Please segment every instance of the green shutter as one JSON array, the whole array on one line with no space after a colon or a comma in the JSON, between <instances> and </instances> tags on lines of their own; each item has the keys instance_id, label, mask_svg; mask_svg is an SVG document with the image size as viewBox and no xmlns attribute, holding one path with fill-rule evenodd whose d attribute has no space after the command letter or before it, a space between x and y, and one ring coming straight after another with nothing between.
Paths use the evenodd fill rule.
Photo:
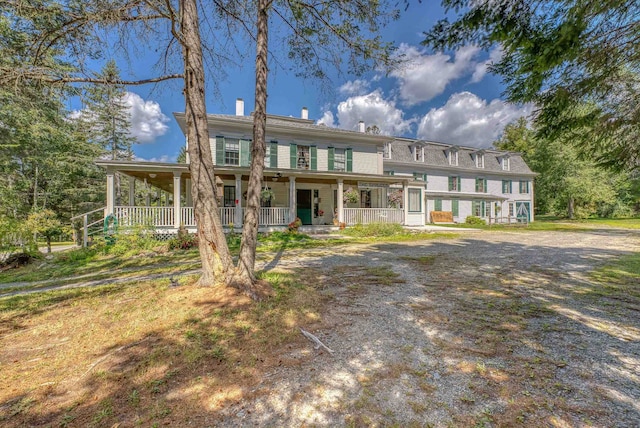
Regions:
<instances>
[{"instance_id":1,"label":"green shutter","mask_svg":"<svg viewBox=\"0 0 640 428\"><path fill-rule=\"evenodd\" d=\"M422 177L423 181L427 182L427 174L423 174Z\"/></svg>"},{"instance_id":2,"label":"green shutter","mask_svg":"<svg viewBox=\"0 0 640 428\"><path fill-rule=\"evenodd\" d=\"M451 191L453 190L453 179L454 181L455 177L451 177L451 176L449 177L448 178L448 190Z\"/></svg>"},{"instance_id":3,"label":"green shutter","mask_svg":"<svg viewBox=\"0 0 640 428\"><path fill-rule=\"evenodd\" d=\"M292 169L296 169L297 167L297 144L291 142L290 147L290 168Z\"/></svg>"},{"instance_id":4,"label":"green shutter","mask_svg":"<svg viewBox=\"0 0 640 428\"><path fill-rule=\"evenodd\" d=\"M353 170L353 155L352 150L351 148L347 148L346 150L345 148L346 164L346 168L347 172L352 172Z\"/></svg>"},{"instance_id":5,"label":"green shutter","mask_svg":"<svg viewBox=\"0 0 640 428\"><path fill-rule=\"evenodd\" d=\"M484 193L487 193L488 191L488 187L487 180L485 177L483 180L483 189Z\"/></svg>"},{"instance_id":6,"label":"green shutter","mask_svg":"<svg viewBox=\"0 0 640 428\"><path fill-rule=\"evenodd\" d=\"M459 200L452 200L451 205L452 203L452 215L455 217L459 216Z\"/></svg>"},{"instance_id":7,"label":"green shutter","mask_svg":"<svg viewBox=\"0 0 640 428\"><path fill-rule=\"evenodd\" d=\"M479 180L481 179L476 178L475 183L475 191L478 192L479 190Z\"/></svg>"},{"instance_id":8,"label":"green shutter","mask_svg":"<svg viewBox=\"0 0 640 428\"><path fill-rule=\"evenodd\" d=\"M250 160L250 141L246 140L240 140L239 144L240 148L240 166L249 166Z\"/></svg>"},{"instance_id":9,"label":"green shutter","mask_svg":"<svg viewBox=\"0 0 640 428\"><path fill-rule=\"evenodd\" d=\"M272 168L277 168L278 166L278 145L277 141L271 141L270 144L270 165L268 165Z\"/></svg>"},{"instance_id":10,"label":"green shutter","mask_svg":"<svg viewBox=\"0 0 640 428\"><path fill-rule=\"evenodd\" d=\"M224 165L224 154L225 144L224 137L220 136L216 136L216 164L219 165Z\"/></svg>"},{"instance_id":11,"label":"green shutter","mask_svg":"<svg viewBox=\"0 0 640 428\"><path fill-rule=\"evenodd\" d=\"M334 168L335 152L335 148L333 147L328 147L328 170L333 172Z\"/></svg>"},{"instance_id":12,"label":"green shutter","mask_svg":"<svg viewBox=\"0 0 640 428\"><path fill-rule=\"evenodd\" d=\"M313 170L317 170L317 147L315 146L310 146L310 169Z\"/></svg>"},{"instance_id":13,"label":"green shutter","mask_svg":"<svg viewBox=\"0 0 640 428\"><path fill-rule=\"evenodd\" d=\"M457 184L457 191L461 192L461 178L459 175L457 178L456 176Z\"/></svg>"},{"instance_id":14,"label":"green shutter","mask_svg":"<svg viewBox=\"0 0 640 428\"><path fill-rule=\"evenodd\" d=\"M435 199L434 204L434 210L437 211L442 211L442 200L440 199Z\"/></svg>"}]
</instances>

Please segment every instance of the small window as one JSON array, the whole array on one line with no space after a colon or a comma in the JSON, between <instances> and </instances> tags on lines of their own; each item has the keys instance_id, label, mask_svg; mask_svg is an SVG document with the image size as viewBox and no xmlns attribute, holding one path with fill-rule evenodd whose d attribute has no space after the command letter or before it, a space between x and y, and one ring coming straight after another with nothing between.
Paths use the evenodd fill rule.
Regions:
<instances>
[{"instance_id":1,"label":"small window","mask_svg":"<svg viewBox=\"0 0 640 428\"><path fill-rule=\"evenodd\" d=\"M477 168L484 168L484 154L479 153L475 155L476 165Z\"/></svg>"},{"instance_id":2,"label":"small window","mask_svg":"<svg viewBox=\"0 0 640 428\"><path fill-rule=\"evenodd\" d=\"M392 170L386 170L388 171L384 171L384 175L394 176L392 175L394 175L394 171Z\"/></svg>"},{"instance_id":3,"label":"small window","mask_svg":"<svg viewBox=\"0 0 640 428\"><path fill-rule=\"evenodd\" d=\"M451 150L449 151L448 152L448 159L449 165L454 166L458 166L458 152L456 151Z\"/></svg>"},{"instance_id":4,"label":"small window","mask_svg":"<svg viewBox=\"0 0 640 428\"><path fill-rule=\"evenodd\" d=\"M223 201L224 203L224 207L235 207L235 202L236 198L235 191L235 186L224 186L224 197Z\"/></svg>"},{"instance_id":5,"label":"small window","mask_svg":"<svg viewBox=\"0 0 640 428\"><path fill-rule=\"evenodd\" d=\"M476 192L482 193L486 193L487 191L487 180L484 178L476 178Z\"/></svg>"},{"instance_id":6,"label":"small window","mask_svg":"<svg viewBox=\"0 0 640 428\"><path fill-rule=\"evenodd\" d=\"M479 217L483 217L484 211L484 205L485 205L484 201L473 201L472 206L472 211L474 216Z\"/></svg>"},{"instance_id":7,"label":"small window","mask_svg":"<svg viewBox=\"0 0 640 428\"><path fill-rule=\"evenodd\" d=\"M346 171L346 160L345 149L340 149L336 148L335 150L334 148L334 166L333 170L336 171Z\"/></svg>"},{"instance_id":8,"label":"small window","mask_svg":"<svg viewBox=\"0 0 640 428\"><path fill-rule=\"evenodd\" d=\"M408 191L408 212L422 212L421 205L421 189L409 188Z\"/></svg>"},{"instance_id":9,"label":"small window","mask_svg":"<svg viewBox=\"0 0 640 428\"><path fill-rule=\"evenodd\" d=\"M383 158L386 159L391 159L391 143L389 142L385 143L384 142L383 151Z\"/></svg>"},{"instance_id":10,"label":"small window","mask_svg":"<svg viewBox=\"0 0 640 428\"><path fill-rule=\"evenodd\" d=\"M503 157L502 160L502 170L507 171L511 170L510 169L510 159L507 157Z\"/></svg>"},{"instance_id":11,"label":"small window","mask_svg":"<svg viewBox=\"0 0 640 428\"><path fill-rule=\"evenodd\" d=\"M310 169L310 153L309 146L298 145L297 148L297 164L296 164L298 169Z\"/></svg>"},{"instance_id":12,"label":"small window","mask_svg":"<svg viewBox=\"0 0 640 428\"><path fill-rule=\"evenodd\" d=\"M424 160L424 148L422 147L414 146L413 150L414 152L414 160L418 162L423 162Z\"/></svg>"},{"instance_id":13,"label":"small window","mask_svg":"<svg viewBox=\"0 0 640 428\"><path fill-rule=\"evenodd\" d=\"M460 192L461 190L461 177L457 176L453 176L449 177L449 191L455 191Z\"/></svg>"},{"instance_id":14,"label":"small window","mask_svg":"<svg viewBox=\"0 0 640 428\"><path fill-rule=\"evenodd\" d=\"M527 181L520 181L519 186L519 193L524 194L528 194L529 192L529 182Z\"/></svg>"},{"instance_id":15,"label":"small window","mask_svg":"<svg viewBox=\"0 0 640 428\"><path fill-rule=\"evenodd\" d=\"M224 138L225 149L224 156L224 161L225 165L239 165L240 159L240 147L239 140L234 138Z\"/></svg>"},{"instance_id":16,"label":"small window","mask_svg":"<svg viewBox=\"0 0 640 428\"><path fill-rule=\"evenodd\" d=\"M509 180L503 180L502 183L502 193L507 194L513 193L512 192L512 182Z\"/></svg>"}]
</instances>

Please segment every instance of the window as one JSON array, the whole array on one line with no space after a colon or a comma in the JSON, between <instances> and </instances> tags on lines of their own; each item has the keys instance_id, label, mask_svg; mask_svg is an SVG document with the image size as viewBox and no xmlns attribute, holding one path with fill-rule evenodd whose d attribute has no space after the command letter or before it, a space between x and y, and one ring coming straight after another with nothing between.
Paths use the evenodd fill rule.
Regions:
<instances>
[{"instance_id":1,"label":"window","mask_svg":"<svg viewBox=\"0 0 640 428\"><path fill-rule=\"evenodd\" d=\"M386 142L388 143L384 143L383 150L383 158L386 159L391 159L391 142Z\"/></svg>"},{"instance_id":2,"label":"window","mask_svg":"<svg viewBox=\"0 0 640 428\"><path fill-rule=\"evenodd\" d=\"M487 180L484 178L476 178L476 192L482 193L486 193L487 191Z\"/></svg>"},{"instance_id":3,"label":"window","mask_svg":"<svg viewBox=\"0 0 640 428\"><path fill-rule=\"evenodd\" d=\"M422 200L421 193L422 193L420 189L412 188L408 188L408 212L422 212L421 205L421 198Z\"/></svg>"},{"instance_id":4,"label":"window","mask_svg":"<svg viewBox=\"0 0 640 428\"><path fill-rule=\"evenodd\" d=\"M476 167L479 168L484 168L484 154L480 153L478 153L475 155Z\"/></svg>"},{"instance_id":5,"label":"window","mask_svg":"<svg viewBox=\"0 0 640 428\"><path fill-rule=\"evenodd\" d=\"M297 169L310 169L310 146L304 146L298 145L297 148L297 162L296 160Z\"/></svg>"},{"instance_id":6,"label":"window","mask_svg":"<svg viewBox=\"0 0 640 428\"><path fill-rule=\"evenodd\" d=\"M529 182L527 181L520 181L519 184L519 193L524 194L528 194L529 192Z\"/></svg>"},{"instance_id":7,"label":"window","mask_svg":"<svg viewBox=\"0 0 640 428\"><path fill-rule=\"evenodd\" d=\"M508 215L509 217L513 217L514 215L514 204L515 203L511 202L508 205Z\"/></svg>"},{"instance_id":8,"label":"window","mask_svg":"<svg viewBox=\"0 0 640 428\"><path fill-rule=\"evenodd\" d=\"M485 217L491 217L491 203L485 203Z\"/></svg>"},{"instance_id":9,"label":"window","mask_svg":"<svg viewBox=\"0 0 640 428\"><path fill-rule=\"evenodd\" d=\"M461 190L461 177L457 176L450 176L449 179L449 191L455 191L460 192Z\"/></svg>"},{"instance_id":10,"label":"window","mask_svg":"<svg viewBox=\"0 0 640 428\"><path fill-rule=\"evenodd\" d=\"M418 162L423 162L424 160L424 148L422 147L414 146L413 148L414 156L414 160Z\"/></svg>"},{"instance_id":11,"label":"window","mask_svg":"<svg viewBox=\"0 0 640 428\"><path fill-rule=\"evenodd\" d=\"M452 215L455 217L459 216L459 200L455 199L451 201L452 211Z\"/></svg>"},{"instance_id":12,"label":"window","mask_svg":"<svg viewBox=\"0 0 640 428\"><path fill-rule=\"evenodd\" d=\"M501 161L502 165L502 170L507 171L511 170L510 169L510 159L507 157L503 157Z\"/></svg>"},{"instance_id":13,"label":"window","mask_svg":"<svg viewBox=\"0 0 640 428\"><path fill-rule=\"evenodd\" d=\"M512 192L512 182L509 180L503 180L502 183L502 193L507 194L513 193Z\"/></svg>"},{"instance_id":14,"label":"window","mask_svg":"<svg viewBox=\"0 0 640 428\"><path fill-rule=\"evenodd\" d=\"M224 138L224 165L240 165L240 144L238 139L232 138Z\"/></svg>"},{"instance_id":15,"label":"window","mask_svg":"<svg viewBox=\"0 0 640 428\"><path fill-rule=\"evenodd\" d=\"M434 202L434 211L442 211L442 199L435 199Z\"/></svg>"},{"instance_id":16,"label":"window","mask_svg":"<svg viewBox=\"0 0 640 428\"><path fill-rule=\"evenodd\" d=\"M345 149L338 149L336 148L334 152L334 161L333 170L336 171L346 171L346 162Z\"/></svg>"},{"instance_id":17,"label":"window","mask_svg":"<svg viewBox=\"0 0 640 428\"><path fill-rule=\"evenodd\" d=\"M483 217L483 215L485 211L485 202L483 201L473 201L472 204L472 212L474 216L479 217Z\"/></svg>"},{"instance_id":18,"label":"window","mask_svg":"<svg viewBox=\"0 0 640 428\"><path fill-rule=\"evenodd\" d=\"M371 190L360 190L360 200L361 208L371 208Z\"/></svg>"},{"instance_id":19,"label":"window","mask_svg":"<svg viewBox=\"0 0 640 428\"><path fill-rule=\"evenodd\" d=\"M449 165L454 166L458 166L458 152L454 150L449 150L448 153L447 158L448 156L448 161Z\"/></svg>"},{"instance_id":20,"label":"window","mask_svg":"<svg viewBox=\"0 0 640 428\"><path fill-rule=\"evenodd\" d=\"M223 198L224 207L235 207L235 202L236 198L235 191L235 186L224 186L224 200Z\"/></svg>"}]
</instances>

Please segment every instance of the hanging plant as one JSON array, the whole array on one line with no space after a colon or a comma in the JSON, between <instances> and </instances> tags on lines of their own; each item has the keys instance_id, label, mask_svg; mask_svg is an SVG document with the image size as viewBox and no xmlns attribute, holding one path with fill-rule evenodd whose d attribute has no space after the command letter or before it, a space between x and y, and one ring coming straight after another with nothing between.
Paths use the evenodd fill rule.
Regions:
<instances>
[{"instance_id":1,"label":"hanging plant","mask_svg":"<svg viewBox=\"0 0 640 428\"><path fill-rule=\"evenodd\" d=\"M261 200L265 202L267 201L274 200L275 198L275 196L273 190L267 187L265 187L265 188L261 190Z\"/></svg>"},{"instance_id":2,"label":"hanging plant","mask_svg":"<svg viewBox=\"0 0 640 428\"><path fill-rule=\"evenodd\" d=\"M398 189L394 190L388 194L388 201L389 207L394 208L400 208L403 202L403 192L401 189Z\"/></svg>"},{"instance_id":3,"label":"hanging plant","mask_svg":"<svg viewBox=\"0 0 640 428\"><path fill-rule=\"evenodd\" d=\"M359 202L360 198L359 192L351 187L349 187L343 194L343 199L344 203L350 203L354 204Z\"/></svg>"}]
</instances>

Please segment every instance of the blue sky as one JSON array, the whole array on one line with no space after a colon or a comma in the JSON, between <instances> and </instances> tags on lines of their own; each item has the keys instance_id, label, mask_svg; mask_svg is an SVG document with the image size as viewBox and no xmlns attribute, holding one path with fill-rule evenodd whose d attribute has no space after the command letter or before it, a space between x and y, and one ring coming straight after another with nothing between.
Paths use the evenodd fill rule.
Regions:
<instances>
[{"instance_id":1,"label":"blue sky","mask_svg":"<svg viewBox=\"0 0 640 428\"><path fill-rule=\"evenodd\" d=\"M268 94L268 113L299 118L302 106L309 108L309 118L329 126L356 129L358 121L363 120L367 126L375 124L386 134L475 147L489 147L506 125L531 111L531 106L517 106L508 104L501 99L502 87L499 79L487 72L487 63L500 58L499 46L486 52L470 45L453 52L437 53L420 46L423 32L445 15L436 1L412 2L408 10L402 13L400 19L386 26L381 34L384 39L393 42L408 61L403 68L386 76L374 70L360 77L334 74L329 85L330 90L313 80L297 78L285 68L289 65L271 61ZM172 112L184 111L184 102L181 92L181 81L153 86L137 86L128 88L127 101L131 108L132 132L141 142L134 147L137 157L145 160L174 161L185 139L173 117ZM254 109L254 60L252 46L241 66L229 65L226 78L218 81L219 93L216 97L211 89L207 93L208 113L234 114L236 97L245 101L245 115ZM124 78L149 78L149 65L153 60L143 56L134 61L116 57ZM272 42L280 29L276 22L270 29ZM208 78L214 79L214 73L208 73Z\"/></svg>"}]
</instances>

